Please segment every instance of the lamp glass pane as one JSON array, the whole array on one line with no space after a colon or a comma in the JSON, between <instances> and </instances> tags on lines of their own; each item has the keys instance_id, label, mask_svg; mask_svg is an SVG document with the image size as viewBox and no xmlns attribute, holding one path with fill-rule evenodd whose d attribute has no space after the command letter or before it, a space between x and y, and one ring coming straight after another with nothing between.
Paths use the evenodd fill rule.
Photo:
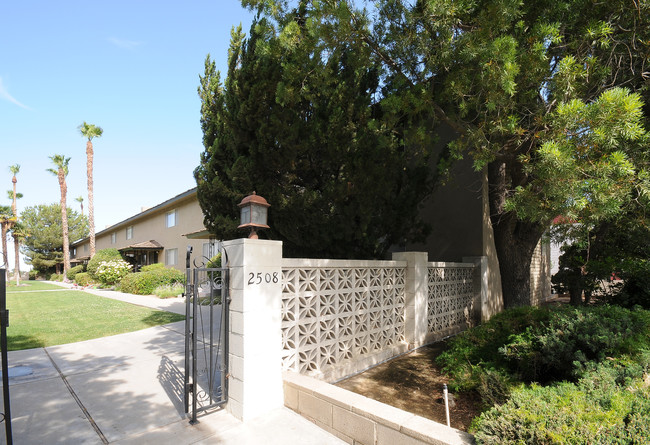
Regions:
<instances>
[{"instance_id":1,"label":"lamp glass pane","mask_svg":"<svg viewBox=\"0 0 650 445\"><path fill-rule=\"evenodd\" d=\"M251 209L249 205L246 206L241 208L241 220L240 224L247 224L251 222L250 215Z\"/></svg>"},{"instance_id":2,"label":"lamp glass pane","mask_svg":"<svg viewBox=\"0 0 650 445\"><path fill-rule=\"evenodd\" d=\"M267 208L263 206L253 205L252 208L252 213L251 222L255 224L266 225L267 223Z\"/></svg>"}]
</instances>

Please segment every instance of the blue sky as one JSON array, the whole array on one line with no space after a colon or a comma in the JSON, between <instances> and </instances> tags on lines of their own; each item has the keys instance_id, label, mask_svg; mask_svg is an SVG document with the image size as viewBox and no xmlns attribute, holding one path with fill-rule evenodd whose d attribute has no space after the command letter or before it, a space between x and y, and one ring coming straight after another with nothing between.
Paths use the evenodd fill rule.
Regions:
<instances>
[{"instance_id":1,"label":"blue sky","mask_svg":"<svg viewBox=\"0 0 650 445\"><path fill-rule=\"evenodd\" d=\"M9 205L5 190L11 189L10 165L21 164L17 187L24 197L18 201L19 210L37 204L59 202L60 192L56 177L45 171L53 166L48 156L62 154L71 158L68 179L68 206L80 211L75 197L83 196L86 203L85 141L76 128L84 121L101 126L105 134L94 142L94 174L95 218L97 231L195 186L192 172L198 163L202 148L200 124L200 102L197 95L198 77L203 71L205 57L209 52L225 78L231 26L241 24L247 33L253 16L237 0L197 0L61 1L24 1L0 3L0 202Z\"/></svg>"}]
</instances>

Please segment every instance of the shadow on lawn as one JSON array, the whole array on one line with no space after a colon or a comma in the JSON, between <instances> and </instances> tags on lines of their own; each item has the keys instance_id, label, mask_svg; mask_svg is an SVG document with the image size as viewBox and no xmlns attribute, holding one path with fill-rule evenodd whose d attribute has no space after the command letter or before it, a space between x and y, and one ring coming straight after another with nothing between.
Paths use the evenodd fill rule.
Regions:
<instances>
[{"instance_id":1,"label":"shadow on lawn","mask_svg":"<svg viewBox=\"0 0 650 445\"><path fill-rule=\"evenodd\" d=\"M26 335L8 335L7 338L8 351L12 351L37 348L44 347L45 343L39 338L34 336Z\"/></svg>"},{"instance_id":2,"label":"shadow on lawn","mask_svg":"<svg viewBox=\"0 0 650 445\"><path fill-rule=\"evenodd\" d=\"M185 316L169 312L164 312L155 312L142 319L144 323L150 326L156 326L176 322L185 320Z\"/></svg>"}]
</instances>

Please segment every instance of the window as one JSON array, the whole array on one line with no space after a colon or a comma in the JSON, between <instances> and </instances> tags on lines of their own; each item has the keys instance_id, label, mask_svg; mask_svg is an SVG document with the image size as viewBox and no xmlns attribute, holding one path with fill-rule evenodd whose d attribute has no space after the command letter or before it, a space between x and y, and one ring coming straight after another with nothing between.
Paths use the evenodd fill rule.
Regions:
<instances>
[{"instance_id":1,"label":"window","mask_svg":"<svg viewBox=\"0 0 650 445\"><path fill-rule=\"evenodd\" d=\"M73 258L76 257L76 247L72 249L72 256Z\"/></svg>"},{"instance_id":2,"label":"window","mask_svg":"<svg viewBox=\"0 0 650 445\"><path fill-rule=\"evenodd\" d=\"M202 254L204 258L206 258L210 259L221 251L221 243L218 241L212 241L208 243L203 243L202 250Z\"/></svg>"},{"instance_id":3,"label":"window","mask_svg":"<svg viewBox=\"0 0 650 445\"><path fill-rule=\"evenodd\" d=\"M166 259L166 265L169 266L174 266L177 264L178 254L178 249L169 249L165 251Z\"/></svg>"},{"instance_id":4,"label":"window","mask_svg":"<svg viewBox=\"0 0 650 445\"><path fill-rule=\"evenodd\" d=\"M166 213L166 227L168 228L176 226L177 214L177 210L175 209Z\"/></svg>"},{"instance_id":5,"label":"window","mask_svg":"<svg viewBox=\"0 0 650 445\"><path fill-rule=\"evenodd\" d=\"M133 238L133 226L130 226L126 228L126 239L129 240Z\"/></svg>"},{"instance_id":6,"label":"window","mask_svg":"<svg viewBox=\"0 0 650 445\"><path fill-rule=\"evenodd\" d=\"M116 244L116 232L113 232L111 235L111 244Z\"/></svg>"}]
</instances>

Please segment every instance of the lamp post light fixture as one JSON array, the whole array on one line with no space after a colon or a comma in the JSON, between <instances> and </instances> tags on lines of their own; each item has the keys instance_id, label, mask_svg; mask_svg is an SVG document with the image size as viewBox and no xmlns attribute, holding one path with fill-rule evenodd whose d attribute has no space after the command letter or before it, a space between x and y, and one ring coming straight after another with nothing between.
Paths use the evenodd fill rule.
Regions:
<instances>
[{"instance_id":1,"label":"lamp post light fixture","mask_svg":"<svg viewBox=\"0 0 650 445\"><path fill-rule=\"evenodd\" d=\"M249 239L258 239L257 230L271 228L267 225L268 211L270 204L261 196L257 195L254 191L252 194L245 197L242 200L237 206L240 207L241 217L239 228L250 228Z\"/></svg>"}]
</instances>

